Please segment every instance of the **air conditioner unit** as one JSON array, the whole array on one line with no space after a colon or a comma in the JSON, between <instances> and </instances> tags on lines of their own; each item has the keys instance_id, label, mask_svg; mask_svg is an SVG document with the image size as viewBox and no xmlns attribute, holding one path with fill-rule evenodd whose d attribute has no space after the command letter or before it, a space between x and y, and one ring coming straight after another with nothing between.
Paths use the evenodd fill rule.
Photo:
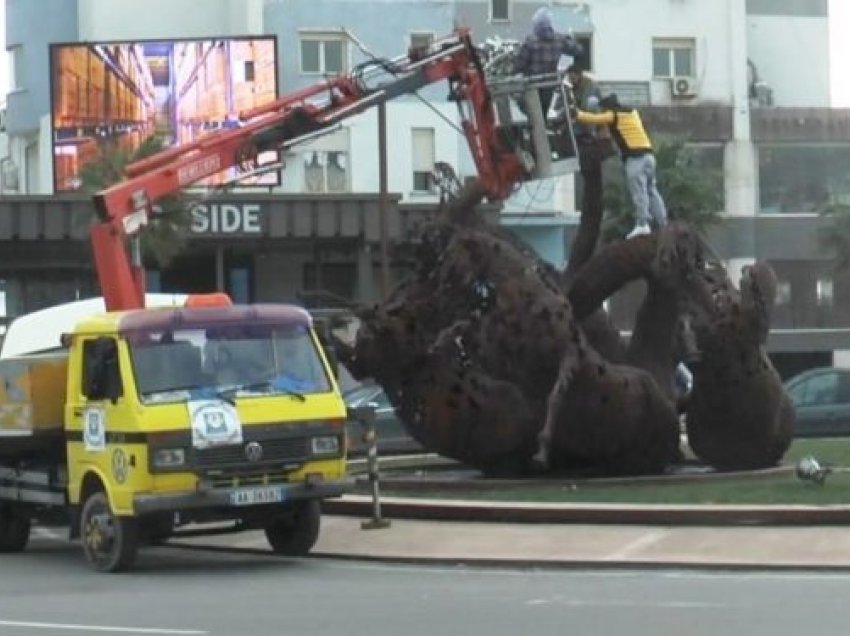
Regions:
<instances>
[{"instance_id":1,"label":"air conditioner unit","mask_svg":"<svg viewBox=\"0 0 850 636\"><path fill-rule=\"evenodd\" d=\"M697 94L695 78L686 76L678 76L671 78L671 86L672 96L677 98L686 97L692 97Z\"/></svg>"}]
</instances>

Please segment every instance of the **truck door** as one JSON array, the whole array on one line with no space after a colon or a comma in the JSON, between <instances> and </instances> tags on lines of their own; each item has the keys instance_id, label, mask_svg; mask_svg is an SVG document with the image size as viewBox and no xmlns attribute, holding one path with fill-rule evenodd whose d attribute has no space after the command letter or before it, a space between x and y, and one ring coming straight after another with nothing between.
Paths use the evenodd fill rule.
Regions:
<instances>
[{"instance_id":1,"label":"truck door","mask_svg":"<svg viewBox=\"0 0 850 636\"><path fill-rule=\"evenodd\" d=\"M119 346L116 338L104 336L85 340L82 344L82 365L77 372L81 374L78 394L68 396L69 401L76 401L71 405L72 423L69 438L69 468L72 475L71 484L79 485L86 472L94 469L101 479L115 514L128 514L132 512L131 493L126 489L135 460L130 445L139 442L134 431L132 411L125 395L125 387L122 377Z\"/></svg>"}]
</instances>

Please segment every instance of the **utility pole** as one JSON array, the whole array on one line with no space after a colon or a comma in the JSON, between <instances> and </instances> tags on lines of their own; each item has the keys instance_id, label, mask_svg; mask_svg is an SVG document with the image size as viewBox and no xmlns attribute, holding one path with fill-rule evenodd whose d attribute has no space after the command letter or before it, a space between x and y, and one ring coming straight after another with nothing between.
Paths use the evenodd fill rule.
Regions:
<instances>
[{"instance_id":1,"label":"utility pole","mask_svg":"<svg viewBox=\"0 0 850 636\"><path fill-rule=\"evenodd\" d=\"M379 196L378 200L379 216L380 248L380 284L382 300L386 300L389 294L389 264L387 228L388 202L389 195L388 190L387 141L386 102L380 102L377 109L378 123L379 178Z\"/></svg>"}]
</instances>

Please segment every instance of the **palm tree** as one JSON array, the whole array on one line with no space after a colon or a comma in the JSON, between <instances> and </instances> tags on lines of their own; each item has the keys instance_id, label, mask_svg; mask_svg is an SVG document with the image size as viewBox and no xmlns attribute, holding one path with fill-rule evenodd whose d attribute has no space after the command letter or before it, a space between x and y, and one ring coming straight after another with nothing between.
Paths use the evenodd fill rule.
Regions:
<instances>
[{"instance_id":1,"label":"palm tree","mask_svg":"<svg viewBox=\"0 0 850 636\"><path fill-rule=\"evenodd\" d=\"M166 267L184 247L191 218L189 202L184 194L178 194L158 200L155 207L155 215L141 239L143 253L146 258L151 259L160 267ZM155 154L165 148L164 141L161 137L153 135L145 139L135 151L129 152L110 141L101 144L98 159L83 166L80 172L81 191L92 194L124 180L124 171L127 165Z\"/></svg>"},{"instance_id":2,"label":"palm tree","mask_svg":"<svg viewBox=\"0 0 850 636\"><path fill-rule=\"evenodd\" d=\"M696 154L681 138L660 138L655 148L659 189L666 204L669 218L685 221L696 229L702 230L719 221L723 205L723 178L721 170L700 165ZM625 182L622 165L619 161L608 160L604 169L604 180L603 205L605 212L602 231L602 241L606 243L624 237L634 225L634 210Z\"/></svg>"}]
</instances>

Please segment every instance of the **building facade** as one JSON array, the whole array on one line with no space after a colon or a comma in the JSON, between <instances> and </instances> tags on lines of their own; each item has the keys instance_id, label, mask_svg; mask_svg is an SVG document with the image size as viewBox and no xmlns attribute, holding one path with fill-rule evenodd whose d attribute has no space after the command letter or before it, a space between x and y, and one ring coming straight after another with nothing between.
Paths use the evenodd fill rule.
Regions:
<instances>
[{"instance_id":1,"label":"building facade","mask_svg":"<svg viewBox=\"0 0 850 636\"><path fill-rule=\"evenodd\" d=\"M449 33L457 26L470 26L477 42L492 36L521 40L529 30L531 14L542 4L550 4L559 30L573 32L586 46L583 62L605 88L641 108L653 134L681 135L724 175L725 220L711 235L712 245L734 273L755 258L770 260L781 279L771 349L791 366L811 364L802 352L815 351L819 363L850 347L850 285L818 244L819 208L825 201L850 200L850 114L830 107L829 19L826 0L590 0L582 2L503 0L152 0L140 4L107 0L7 0L7 44L14 71L4 119L5 135L0 145L0 185L6 198L0 201L0 225L9 216L8 239L0 233L0 276L6 281L7 313L13 314L94 290L84 247L74 268L57 258L54 279L32 272L45 261L28 262L28 250L17 245L29 196L40 195L44 218L84 205L84 200L54 195L49 44L59 42L96 42L276 35L278 93L288 93L373 59L397 57L411 44ZM379 186L376 112L369 111L346 122L340 129L285 154L278 186L218 194L196 206L190 246L174 266L150 273L152 287L225 288L244 300L290 300L304 289L328 290L339 296L373 301L379 294L381 271L379 238L369 229ZM437 202L428 175L435 161L449 162L464 177L475 172L464 142L456 130L457 112L440 84L388 103L390 219L403 258L403 231L409 218ZM500 220L556 265L562 264L578 218L574 176L523 185L503 207ZM277 213L284 223L310 226L306 235L275 235L266 207L278 198L293 211L310 198L333 202L335 223L326 223L316 214ZM614 303L614 316L627 328L636 297L627 293ZM43 222L70 229L69 220L62 218Z\"/></svg>"}]
</instances>

